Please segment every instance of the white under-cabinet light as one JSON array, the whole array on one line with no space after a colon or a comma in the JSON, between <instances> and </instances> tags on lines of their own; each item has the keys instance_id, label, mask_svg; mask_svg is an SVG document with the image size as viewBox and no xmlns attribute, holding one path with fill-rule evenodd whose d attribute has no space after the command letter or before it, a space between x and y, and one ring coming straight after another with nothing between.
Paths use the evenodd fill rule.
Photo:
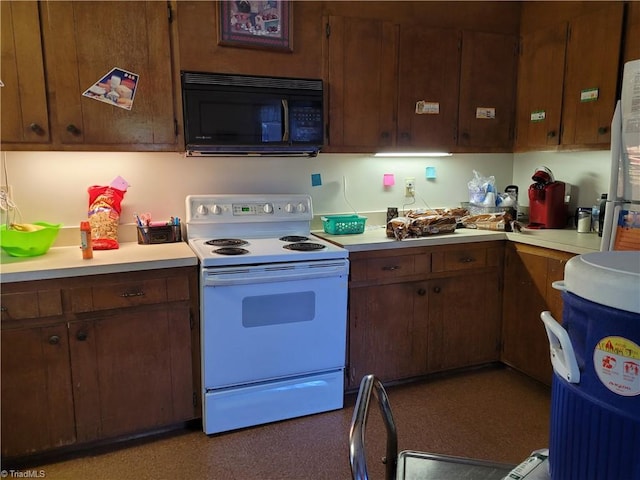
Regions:
<instances>
[{"instance_id":1,"label":"white under-cabinet light","mask_svg":"<svg viewBox=\"0 0 640 480\"><path fill-rule=\"evenodd\" d=\"M443 152L379 152L374 154L375 157L444 157L451 156L451 153Z\"/></svg>"}]
</instances>

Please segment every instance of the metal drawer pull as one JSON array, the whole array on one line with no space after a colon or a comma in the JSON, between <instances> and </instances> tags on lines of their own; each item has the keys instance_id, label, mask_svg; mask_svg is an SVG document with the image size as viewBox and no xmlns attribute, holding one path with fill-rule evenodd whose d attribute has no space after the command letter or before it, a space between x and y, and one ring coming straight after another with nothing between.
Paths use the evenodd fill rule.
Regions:
<instances>
[{"instance_id":1,"label":"metal drawer pull","mask_svg":"<svg viewBox=\"0 0 640 480\"><path fill-rule=\"evenodd\" d=\"M76 336L77 340L81 341L85 341L88 337L88 335L86 332L80 331L76 333Z\"/></svg>"},{"instance_id":2,"label":"metal drawer pull","mask_svg":"<svg viewBox=\"0 0 640 480\"><path fill-rule=\"evenodd\" d=\"M476 260L472 257L465 257L460 259L461 263L471 263L475 261Z\"/></svg>"},{"instance_id":3,"label":"metal drawer pull","mask_svg":"<svg viewBox=\"0 0 640 480\"><path fill-rule=\"evenodd\" d=\"M382 267L382 270L387 271L392 271L397 270L401 268L399 265L395 265L393 266L386 266Z\"/></svg>"},{"instance_id":4,"label":"metal drawer pull","mask_svg":"<svg viewBox=\"0 0 640 480\"><path fill-rule=\"evenodd\" d=\"M426 295L426 290L422 288L421 288L417 291L418 295L422 296Z\"/></svg>"},{"instance_id":5,"label":"metal drawer pull","mask_svg":"<svg viewBox=\"0 0 640 480\"><path fill-rule=\"evenodd\" d=\"M55 335L53 335L48 339L49 344L53 345L57 345L58 344L60 340L59 336Z\"/></svg>"},{"instance_id":6,"label":"metal drawer pull","mask_svg":"<svg viewBox=\"0 0 640 480\"><path fill-rule=\"evenodd\" d=\"M130 297L138 297L143 296L146 294L142 291L138 291L134 292L126 292L121 294L121 297L127 298Z\"/></svg>"},{"instance_id":7,"label":"metal drawer pull","mask_svg":"<svg viewBox=\"0 0 640 480\"><path fill-rule=\"evenodd\" d=\"M441 291L441 287L436 286L436 287L433 288L433 292L436 293L440 293Z\"/></svg>"},{"instance_id":8,"label":"metal drawer pull","mask_svg":"<svg viewBox=\"0 0 640 480\"><path fill-rule=\"evenodd\" d=\"M5 312L9 311L8 310L7 307L3 306L1 306L0 309L0 311Z\"/></svg>"}]
</instances>

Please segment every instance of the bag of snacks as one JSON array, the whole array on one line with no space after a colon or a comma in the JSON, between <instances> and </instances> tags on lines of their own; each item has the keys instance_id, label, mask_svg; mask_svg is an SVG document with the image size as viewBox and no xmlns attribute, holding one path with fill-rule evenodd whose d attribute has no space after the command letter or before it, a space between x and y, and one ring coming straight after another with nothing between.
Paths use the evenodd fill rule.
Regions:
<instances>
[{"instance_id":1,"label":"bag of snacks","mask_svg":"<svg viewBox=\"0 0 640 480\"><path fill-rule=\"evenodd\" d=\"M128 185L121 177L117 177L109 186L92 186L88 188L89 198L89 203L88 218L90 223L94 250L119 249L118 236L118 228L121 209L121 204Z\"/></svg>"}]
</instances>

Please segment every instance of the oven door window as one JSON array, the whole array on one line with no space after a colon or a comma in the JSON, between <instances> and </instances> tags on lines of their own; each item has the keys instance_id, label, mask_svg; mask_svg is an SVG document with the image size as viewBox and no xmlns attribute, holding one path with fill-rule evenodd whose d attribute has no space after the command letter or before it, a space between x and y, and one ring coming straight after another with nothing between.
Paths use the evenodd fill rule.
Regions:
<instances>
[{"instance_id":1,"label":"oven door window","mask_svg":"<svg viewBox=\"0 0 640 480\"><path fill-rule=\"evenodd\" d=\"M203 379L206 388L216 388L324 370L328 368L343 368L345 360L346 318L347 297L346 276L291 280L252 284L205 286L202 290L202 331Z\"/></svg>"},{"instance_id":2,"label":"oven door window","mask_svg":"<svg viewBox=\"0 0 640 480\"><path fill-rule=\"evenodd\" d=\"M305 292L299 292L268 295L264 295L250 296L243 299L242 314L242 325L247 328L264 327L281 324L312 321L314 319L316 307L316 296L314 291L307 291Z\"/></svg>"}]
</instances>

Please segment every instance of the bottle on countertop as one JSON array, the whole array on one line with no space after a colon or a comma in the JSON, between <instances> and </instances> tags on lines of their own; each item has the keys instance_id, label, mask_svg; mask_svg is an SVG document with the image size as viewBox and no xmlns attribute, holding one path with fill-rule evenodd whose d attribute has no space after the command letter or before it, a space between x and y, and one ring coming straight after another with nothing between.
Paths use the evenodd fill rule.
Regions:
<instances>
[{"instance_id":1,"label":"bottle on countertop","mask_svg":"<svg viewBox=\"0 0 640 480\"><path fill-rule=\"evenodd\" d=\"M591 226L591 230L594 232L598 233L599 231L599 213L600 215L599 206L599 199L600 201L599 197L596 204L592 206L592 210L591 215L592 219Z\"/></svg>"},{"instance_id":2,"label":"bottle on countertop","mask_svg":"<svg viewBox=\"0 0 640 480\"><path fill-rule=\"evenodd\" d=\"M606 204L608 197L608 193L602 193L600 199L599 208L598 231L598 235L602 238Z\"/></svg>"},{"instance_id":3,"label":"bottle on countertop","mask_svg":"<svg viewBox=\"0 0 640 480\"><path fill-rule=\"evenodd\" d=\"M82 254L83 259L93 259L93 253L92 238L90 222L86 221L82 221L80 225L81 242L81 246Z\"/></svg>"}]
</instances>

